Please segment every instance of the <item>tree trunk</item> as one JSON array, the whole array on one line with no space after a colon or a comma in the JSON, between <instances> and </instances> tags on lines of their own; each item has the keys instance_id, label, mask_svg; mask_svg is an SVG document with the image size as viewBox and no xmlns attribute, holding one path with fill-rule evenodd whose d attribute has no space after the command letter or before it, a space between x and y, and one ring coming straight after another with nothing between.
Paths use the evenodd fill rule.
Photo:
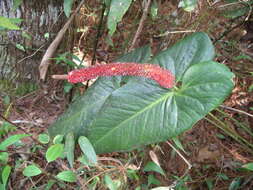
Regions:
<instances>
[{"instance_id":1,"label":"tree trunk","mask_svg":"<svg viewBox=\"0 0 253 190\"><path fill-rule=\"evenodd\" d=\"M47 48L66 21L66 18L63 12L63 0L45 0L41 1L33 0L23 0L21 5L17 9L13 9L13 0L0 0L0 16L11 18L18 18L23 19L21 23L17 25L22 29L18 31L10 31L0 30L0 89L3 89L3 87L12 88L18 89L27 83L34 84L38 83L39 76L38 73L38 67L44 53ZM61 45L61 48L66 49L67 43Z\"/></svg>"}]
</instances>

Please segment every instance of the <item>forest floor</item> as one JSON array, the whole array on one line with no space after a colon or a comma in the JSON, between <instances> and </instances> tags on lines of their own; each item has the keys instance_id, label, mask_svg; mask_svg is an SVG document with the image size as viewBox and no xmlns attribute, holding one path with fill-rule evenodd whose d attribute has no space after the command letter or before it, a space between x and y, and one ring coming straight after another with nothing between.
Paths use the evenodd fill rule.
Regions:
<instances>
[{"instance_id":1,"label":"forest floor","mask_svg":"<svg viewBox=\"0 0 253 190\"><path fill-rule=\"evenodd\" d=\"M219 107L199 122L191 129L179 137L182 147L177 147L173 141L169 141L146 147L140 150L129 153L113 153L99 156L108 158L103 164L114 164L113 159L123 162L130 155L133 159L133 167L139 168L137 179L127 179L126 189L134 189L143 184L147 184L150 179L147 173L143 171L143 167L149 161L157 159L161 167L166 172L166 177L154 172L152 183L149 187L178 185L173 189L190 189L194 190L211 189L216 190L229 189L234 190L239 189L248 190L253 189L253 176L252 172L242 169L242 165L253 162L253 62L253 30L247 27L243 21L248 15L233 18L225 14L233 13L240 5L230 5L224 2L215 3L200 1L197 9L190 13L178 8L174 1L158 1L158 13L154 19L149 14L144 23L144 27L135 47L140 47L147 44L151 44L153 53L163 50L194 31L202 31L207 33L214 43L216 50L216 61L226 65L235 73L235 87L230 97ZM67 107L70 95L63 92L63 81L50 80L44 90L37 90L16 99L11 106L7 107L1 99L0 109L5 111L10 108L9 120L16 121L16 124L25 127L27 132L35 138L40 134L47 131L48 126L53 123L56 119ZM110 62L126 52L137 29L142 12L141 4L137 0L130 8L110 40L105 30L99 40L96 56L96 62ZM87 5L81 11L81 16L77 18L75 24L79 27L86 27L86 32L76 36L76 48L81 50L74 53L84 59L88 65L91 63L95 38L99 21L101 10L96 8L97 4L92 1L87 1ZM23 181L18 169L11 178L11 186L15 189L22 187L29 189L34 185L32 180ZM42 166L48 164L37 156L29 155L30 159ZM65 164L60 162L51 168L52 172L56 167L64 168ZM25 144L34 144L33 138L26 138ZM252 35L249 39L245 40L245 30ZM77 91L85 93L85 88L80 86ZM14 161L18 155L14 154L10 157ZM60 73L56 65L51 72L55 71ZM96 189L106 189L102 184ZM21 129L13 133L23 133ZM42 182L46 178L34 180Z\"/></svg>"}]
</instances>

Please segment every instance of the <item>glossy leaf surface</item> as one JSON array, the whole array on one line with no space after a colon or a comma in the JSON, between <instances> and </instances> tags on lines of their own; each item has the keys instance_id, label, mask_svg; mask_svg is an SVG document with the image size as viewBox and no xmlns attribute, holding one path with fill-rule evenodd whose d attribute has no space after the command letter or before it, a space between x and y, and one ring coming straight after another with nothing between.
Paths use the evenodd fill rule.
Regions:
<instances>
[{"instance_id":1,"label":"glossy leaf surface","mask_svg":"<svg viewBox=\"0 0 253 190\"><path fill-rule=\"evenodd\" d=\"M13 144L14 144L20 140L25 137L29 136L31 135L23 134L16 134L18 135L13 135L9 137L2 142L0 144L0 150L6 150L7 147Z\"/></svg>"},{"instance_id":2,"label":"glossy leaf surface","mask_svg":"<svg viewBox=\"0 0 253 190\"><path fill-rule=\"evenodd\" d=\"M78 142L81 149L84 154L88 159L89 161L93 163L97 163L97 160L95 151L92 145L88 139L86 137L82 136L80 138L79 136Z\"/></svg>"},{"instance_id":3,"label":"glossy leaf surface","mask_svg":"<svg viewBox=\"0 0 253 190\"><path fill-rule=\"evenodd\" d=\"M8 165L6 165L2 171L2 178L3 186L6 186L8 181L8 179L10 175L11 171L11 167Z\"/></svg>"},{"instance_id":4,"label":"glossy leaf surface","mask_svg":"<svg viewBox=\"0 0 253 190\"><path fill-rule=\"evenodd\" d=\"M62 144L56 144L51 146L50 146L47 151L46 154L46 158L47 162L50 162L55 160L62 155L62 154L64 150L64 145Z\"/></svg>"},{"instance_id":5,"label":"glossy leaf surface","mask_svg":"<svg viewBox=\"0 0 253 190\"><path fill-rule=\"evenodd\" d=\"M194 10L197 6L198 1L196 0L181 0L179 3L178 7L182 7L185 11L190 12Z\"/></svg>"},{"instance_id":6,"label":"glossy leaf surface","mask_svg":"<svg viewBox=\"0 0 253 190\"><path fill-rule=\"evenodd\" d=\"M161 174L165 176L166 176L165 172L163 170L160 166L153 162L148 162L144 168L144 170L143 168L144 172L156 172Z\"/></svg>"},{"instance_id":7,"label":"glossy leaf surface","mask_svg":"<svg viewBox=\"0 0 253 190\"><path fill-rule=\"evenodd\" d=\"M29 177L36 176L42 173L42 171L37 166L33 164L34 165L30 165L25 168L23 172L23 175Z\"/></svg>"},{"instance_id":8,"label":"glossy leaf surface","mask_svg":"<svg viewBox=\"0 0 253 190\"><path fill-rule=\"evenodd\" d=\"M70 132L74 133L75 137L86 136L88 131L86 127L92 123L101 107L109 96L116 90L121 87L121 83L125 83L132 79L135 79L135 77L104 77L99 79L85 92L83 96L82 96L72 104L70 108L60 117L57 120L49 129L49 134L54 137L59 134L65 135ZM149 46L145 46L123 56L116 61L126 62L131 58L131 62L143 62L141 63L147 62L151 54L151 50Z\"/></svg>"},{"instance_id":9,"label":"glossy leaf surface","mask_svg":"<svg viewBox=\"0 0 253 190\"><path fill-rule=\"evenodd\" d=\"M111 0L110 8L107 20L108 30L109 28L109 33L111 36L115 32L118 21L119 23L122 19L122 18L127 11L132 1L133 0Z\"/></svg>"},{"instance_id":10,"label":"glossy leaf surface","mask_svg":"<svg viewBox=\"0 0 253 190\"><path fill-rule=\"evenodd\" d=\"M96 153L100 153L116 151L129 150L136 148L140 146L163 141L176 136L193 126L199 120L212 110L222 103L233 87L232 79L233 75L226 66L212 61L214 54L214 49L210 40L206 34L202 33L196 33L182 40L170 48L153 57L150 63L157 64L164 68L168 69L176 75L177 85L174 89L166 89L161 87L153 81L144 78L132 77L113 77L101 78L95 82L80 99L73 103L67 111L50 129L50 133L53 137L57 134L65 134L70 130L74 131L76 136L85 135L95 147ZM126 55L118 61L139 62L147 62L150 57L150 51L145 47L134 51Z\"/></svg>"},{"instance_id":11,"label":"glossy leaf surface","mask_svg":"<svg viewBox=\"0 0 253 190\"><path fill-rule=\"evenodd\" d=\"M246 163L248 164L244 164L242 167L250 171L253 171L253 163Z\"/></svg>"},{"instance_id":12,"label":"glossy leaf surface","mask_svg":"<svg viewBox=\"0 0 253 190\"><path fill-rule=\"evenodd\" d=\"M67 17L69 17L71 12L73 1L74 0L64 0L64 12Z\"/></svg>"},{"instance_id":13,"label":"glossy leaf surface","mask_svg":"<svg viewBox=\"0 0 253 190\"><path fill-rule=\"evenodd\" d=\"M69 133L66 135L65 144L65 148L64 146L65 152L65 154L69 163L70 167L73 168L74 158L74 154L75 142L74 135L73 133Z\"/></svg>"},{"instance_id":14,"label":"glossy leaf surface","mask_svg":"<svg viewBox=\"0 0 253 190\"><path fill-rule=\"evenodd\" d=\"M42 133L44 134L40 134L38 137L39 142L43 143L41 144L45 144L49 143L50 139L50 137L46 134Z\"/></svg>"},{"instance_id":15,"label":"glossy leaf surface","mask_svg":"<svg viewBox=\"0 0 253 190\"><path fill-rule=\"evenodd\" d=\"M76 182L77 178L75 173L71 171L63 171L59 173L56 175L57 178L63 181L70 182Z\"/></svg>"}]
</instances>

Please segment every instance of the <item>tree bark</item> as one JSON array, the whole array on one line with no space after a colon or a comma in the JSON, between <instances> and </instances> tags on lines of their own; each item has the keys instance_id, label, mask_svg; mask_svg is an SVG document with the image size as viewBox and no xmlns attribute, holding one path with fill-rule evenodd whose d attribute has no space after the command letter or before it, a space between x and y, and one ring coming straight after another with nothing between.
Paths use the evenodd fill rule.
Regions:
<instances>
[{"instance_id":1,"label":"tree bark","mask_svg":"<svg viewBox=\"0 0 253 190\"><path fill-rule=\"evenodd\" d=\"M55 36L67 20L63 12L63 0L45 0L41 1L33 0L23 0L21 5L17 9L13 10L13 0L0 0L0 16L11 18L17 18L22 19L21 23L17 25L22 29L18 31L0 30L0 82L1 82L14 84L15 88L23 83L37 83L39 79L38 71L38 67L43 55ZM67 48L67 43L61 45L62 50ZM49 38L45 35L45 34L49 34Z\"/></svg>"}]
</instances>

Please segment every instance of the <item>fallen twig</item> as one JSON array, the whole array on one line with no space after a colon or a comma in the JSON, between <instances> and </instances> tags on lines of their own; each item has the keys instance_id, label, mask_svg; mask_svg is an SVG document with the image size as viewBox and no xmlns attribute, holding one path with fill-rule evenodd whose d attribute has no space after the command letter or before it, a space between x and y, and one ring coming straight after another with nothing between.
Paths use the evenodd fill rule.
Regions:
<instances>
[{"instance_id":1,"label":"fallen twig","mask_svg":"<svg viewBox=\"0 0 253 190\"><path fill-rule=\"evenodd\" d=\"M188 167L182 176L174 182L171 186L171 187L175 187L179 181L185 177L187 173L191 170L192 166L190 162L175 148L169 141L166 141L167 144L180 156L187 165Z\"/></svg>"},{"instance_id":2,"label":"fallen twig","mask_svg":"<svg viewBox=\"0 0 253 190\"><path fill-rule=\"evenodd\" d=\"M253 117L253 115L244 111L234 108L222 105L219 106L222 107L222 108L237 112L248 116L251 117Z\"/></svg>"},{"instance_id":3,"label":"fallen twig","mask_svg":"<svg viewBox=\"0 0 253 190\"><path fill-rule=\"evenodd\" d=\"M213 43L215 44L220 40L226 36L237 28L238 28L244 24L245 22L245 20L243 20L243 21L239 23L233 27L223 32L219 37L215 39Z\"/></svg>"},{"instance_id":4,"label":"fallen twig","mask_svg":"<svg viewBox=\"0 0 253 190\"><path fill-rule=\"evenodd\" d=\"M53 80L54 79L61 80L67 80L68 79L68 75L52 75Z\"/></svg>"},{"instance_id":5,"label":"fallen twig","mask_svg":"<svg viewBox=\"0 0 253 190\"><path fill-rule=\"evenodd\" d=\"M150 5L151 1L152 0L148 0L145 5L141 19L137 30L132 43L129 49L130 52L133 48L134 50L134 48L136 44L136 42L140 35L144 25L144 20L145 22L148 13L148 9Z\"/></svg>"},{"instance_id":6,"label":"fallen twig","mask_svg":"<svg viewBox=\"0 0 253 190\"><path fill-rule=\"evenodd\" d=\"M44 82L46 75L50 63L50 59L51 59L53 55L61 41L71 22L73 21L74 17L77 13L85 1L86 0L82 0L78 6L75 11L68 20L63 27L58 33L55 39L54 40L50 45L46 51L46 52L43 57L39 67L40 77Z\"/></svg>"},{"instance_id":7,"label":"fallen twig","mask_svg":"<svg viewBox=\"0 0 253 190\"><path fill-rule=\"evenodd\" d=\"M162 37L167 36L171 34L187 33L192 33L197 31L195 30L184 30L182 31L166 31L166 32L162 34L157 35L153 36L157 38L159 37Z\"/></svg>"},{"instance_id":8,"label":"fallen twig","mask_svg":"<svg viewBox=\"0 0 253 190\"><path fill-rule=\"evenodd\" d=\"M36 122L23 120L13 120L15 121L10 121L15 124L21 124L19 123L26 124L32 124L33 125L42 127L42 125ZM4 122L0 121L0 125L4 124L2 123Z\"/></svg>"}]
</instances>

